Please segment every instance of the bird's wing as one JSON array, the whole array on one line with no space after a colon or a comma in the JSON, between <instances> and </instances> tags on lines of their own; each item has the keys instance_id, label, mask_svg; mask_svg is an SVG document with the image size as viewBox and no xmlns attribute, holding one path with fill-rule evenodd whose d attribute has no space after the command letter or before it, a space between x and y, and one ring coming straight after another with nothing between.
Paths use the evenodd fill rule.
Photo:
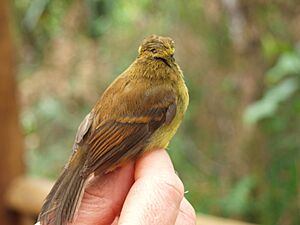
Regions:
<instances>
[{"instance_id":1,"label":"bird's wing","mask_svg":"<svg viewBox=\"0 0 300 225\"><path fill-rule=\"evenodd\" d=\"M90 113L89 112L79 126L77 130L76 137L75 135L75 140L73 146L73 152L76 152L77 148L78 150L78 145L82 142L85 136L88 132L91 127L93 121L93 117L94 113L92 110Z\"/></svg>"},{"instance_id":2,"label":"bird's wing","mask_svg":"<svg viewBox=\"0 0 300 225\"><path fill-rule=\"evenodd\" d=\"M160 127L171 122L176 114L176 103L177 99L175 93L162 87L160 88L151 89L139 92L142 96L136 96L134 100L137 108L133 107L129 108L125 115L111 116L115 119L109 119L100 123L94 131L90 132L87 142L88 153L84 171L82 172L88 174L96 170L104 172L107 172L120 164L124 160L132 159L138 156L142 151L152 134ZM127 104L127 101L118 101L122 104Z\"/></svg>"}]
</instances>

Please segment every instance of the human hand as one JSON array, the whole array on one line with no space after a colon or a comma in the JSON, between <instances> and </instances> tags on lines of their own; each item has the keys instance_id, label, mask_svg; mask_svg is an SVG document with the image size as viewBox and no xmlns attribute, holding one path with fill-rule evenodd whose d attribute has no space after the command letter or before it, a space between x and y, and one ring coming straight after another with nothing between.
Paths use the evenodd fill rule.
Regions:
<instances>
[{"instance_id":1,"label":"human hand","mask_svg":"<svg viewBox=\"0 0 300 225\"><path fill-rule=\"evenodd\" d=\"M78 216L72 225L128 225L152 225L156 224L163 225L192 225L196 224L196 219L194 210L190 203L184 197L184 188L182 183L176 174L169 156L165 150L157 150L145 154L134 163L132 162L117 170L104 176L97 176L92 179L85 189L84 195L79 208Z\"/></svg>"}]
</instances>

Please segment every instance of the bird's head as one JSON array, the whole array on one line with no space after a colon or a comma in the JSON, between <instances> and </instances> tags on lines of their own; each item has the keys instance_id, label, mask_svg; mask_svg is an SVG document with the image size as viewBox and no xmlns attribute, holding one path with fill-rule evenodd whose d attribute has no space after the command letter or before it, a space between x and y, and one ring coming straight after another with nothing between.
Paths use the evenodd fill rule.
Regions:
<instances>
[{"instance_id":1,"label":"bird's head","mask_svg":"<svg viewBox=\"0 0 300 225\"><path fill-rule=\"evenodd\" d=\"M175 51L174 45L174 41L170 38L168 37L164 37L155 35L151 35L151 36L145 38L142 42L139 48L139 56L148 56L169 61L170 59L174 60L173 56Z\"/></svg>"}]
</instances>

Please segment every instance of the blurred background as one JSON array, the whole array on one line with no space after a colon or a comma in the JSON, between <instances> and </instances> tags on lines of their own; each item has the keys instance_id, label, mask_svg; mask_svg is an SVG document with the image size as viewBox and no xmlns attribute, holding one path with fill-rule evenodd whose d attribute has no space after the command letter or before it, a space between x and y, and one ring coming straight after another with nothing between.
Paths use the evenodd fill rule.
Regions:
<instances>
[{"instance_id":1,"label":"blurred background","mask_svg":"<svg viewBox=\"0 0 300 225\"><path fill-rule=\"evenodd\" d=\"M19 170L31 176L55 179L69 156L78 125L110 82L136 58L138 45L144 37L151 34L170 36L175 40L176 48L175 58L183 70L190 93L190 105L183 124L169 147L169 151L179 175L185 184L186 196L198 212L237 219L259 224L272 225L300 225L300 83L300 0L191 0L187 1L115 0L14 0L5 4L9 9L9 17L1 21L1 59L14 58L6 64L2 61L2 70L17 74L14 80L1 79L1 86L7 89L6 95L2 92L2 105L7 103L12 111L2 110L2 122L7 122L6 115L18 117L18 121L12 122L12 127L20 127L23 136L12 130L13 138L5 140L13 141L12 148L21 149L16 157L26 163ZM4 22L9 25L10 33L4 30ZM8 133L4 126L1 133Z\"/></svg>"}]
</instances>

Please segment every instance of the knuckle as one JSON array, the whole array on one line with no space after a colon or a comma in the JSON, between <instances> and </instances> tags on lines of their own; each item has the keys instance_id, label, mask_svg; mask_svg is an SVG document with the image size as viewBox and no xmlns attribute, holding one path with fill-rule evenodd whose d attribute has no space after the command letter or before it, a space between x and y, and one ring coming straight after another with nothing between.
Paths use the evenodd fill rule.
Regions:
<instances>
[{"instance_id":1,"label":"knuckle","mask_svg":"<svg viewBox=\"0 0 300 225\"><path fill-rule=\"evenodd\" d=\"M170 175L171 174L165 175L166 176L161 175L160 184L161 188L167 196L171 196L169 197L174 198L181 200L183 198L184 194L184 186L182 182L176 174L175 173Z\"/></svg>"}]
</instances>

